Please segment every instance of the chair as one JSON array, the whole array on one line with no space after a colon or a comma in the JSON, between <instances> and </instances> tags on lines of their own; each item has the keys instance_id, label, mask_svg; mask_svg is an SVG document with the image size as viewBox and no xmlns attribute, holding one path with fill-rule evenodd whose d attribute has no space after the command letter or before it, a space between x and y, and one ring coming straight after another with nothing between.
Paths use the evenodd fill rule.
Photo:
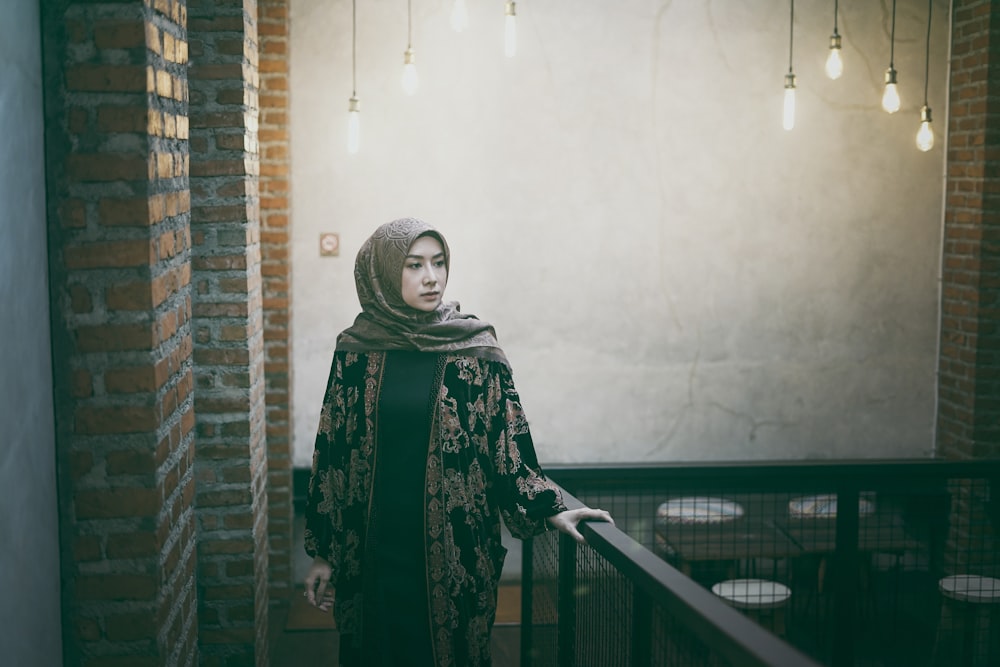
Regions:
<instances>
[{"instance_id":1,"label":"chair","mask_svg":"<svg viewBox=\"0 0 1000 667\"><path fill-rule=\"evenodd\" d=\"M711 591L731 606L742 611L761 625L768 628L775 634L782 637L786 635L784 610L791 596L791 590L781 583L762 579L730 579L713 584Z\"/></svg>"},{"instance_id":2,"label":"chair","mask_svg":"<svg viewBox=\"0 0 1000 667\"><path fill-rule=\"evenodd\" d=\"M933 653L933 663L937 665L994 666L1000 664L1000 629L994 631L994 625L1000 612L1000 579L985 576L961 574L948 576L941 579L938 586L942 597L941 613Z\"/></svg>"}]
</instances>

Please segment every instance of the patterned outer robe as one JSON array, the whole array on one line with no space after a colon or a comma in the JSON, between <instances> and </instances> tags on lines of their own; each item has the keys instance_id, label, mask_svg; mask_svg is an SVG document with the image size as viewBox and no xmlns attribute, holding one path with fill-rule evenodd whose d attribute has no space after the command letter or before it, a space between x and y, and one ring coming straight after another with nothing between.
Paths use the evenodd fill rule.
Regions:
<instances>
[{"instance_id":1,"label":"patterned outer robe","mask_svg":"<svg viewBox=\"0 0 1000 667\"><path fill-rule=\"evenodd\" d=\"M513 536L524 540L548 528L545 518L566 509L556 488L540 471L528 427L509 369L504 363L458 354L441 354L435 375L436 399L432 414L424 489L425 557L432 643L438 666L490 665L490 632L495 618L497 589L506 550L501 543L500 515ZM372 632L364 632L363 624L378 621L363 616L363 599L372 584L368 535L374 475L377 457L377 410L385 353L336 352L320 418L308 494L305 539L306 553L330 561L336 594L334 613L340 632L366 644Z\"/></svg>"}]
</instances>

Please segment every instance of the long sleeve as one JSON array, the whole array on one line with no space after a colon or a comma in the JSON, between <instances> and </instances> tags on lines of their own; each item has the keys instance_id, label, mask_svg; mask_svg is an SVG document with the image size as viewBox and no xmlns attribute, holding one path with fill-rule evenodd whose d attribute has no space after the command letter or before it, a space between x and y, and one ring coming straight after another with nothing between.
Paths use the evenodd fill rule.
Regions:
<instances>
[{"instance_id":1,"label":"long sleeve","mask_svg":"<svg viewBox=\"0 0 1000 667\"><path fill-rule=\"evenodd\" d=\"M333 360L321 411L313 455L305 515L306 522L304 543L306 552L313 557L318 556L330 562L335 571L339 564L335 554L334 526L338 509L342 504L343 473L333 460L335 439L338 431L342 430L345 416L345 404L342 388L343 371L340 357L335 355Z\"/></svg>"},{"instance_id":2,"label":"long sleeve","mask_svg":"<svg viewBox=\"0 0 1000 667\"><path fill-rule=\"evenodd\" d=\"M527 421L509 368L505 364L493 363L495 372L489 386L490 402L496 401L496 411L491 423L491 437L501 512L505 523L513 536L521 540L541 533L550 528L545 519L566 509L557 486L546 478L539 465Z\"/></svg>"}]
</instances>

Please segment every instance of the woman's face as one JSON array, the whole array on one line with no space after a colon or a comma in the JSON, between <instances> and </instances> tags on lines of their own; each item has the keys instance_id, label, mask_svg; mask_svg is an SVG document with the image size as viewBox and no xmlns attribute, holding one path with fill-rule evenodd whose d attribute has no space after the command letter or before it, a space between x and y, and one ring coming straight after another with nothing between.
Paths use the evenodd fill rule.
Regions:
<instances>
[{"instance_id":1,"label":"woman's face","mask_svg":"<svg viewBox=\"0 0 1000 667\"><path fill-rule=\"evenodd\" d=\"M401 293L404 302L412 308L425 312L432 312L440 305L447 283L447 271L444 250L440 242L434 236L422 236L413 242L408 251L403 267Z\"/></svg>"}]
</instances>

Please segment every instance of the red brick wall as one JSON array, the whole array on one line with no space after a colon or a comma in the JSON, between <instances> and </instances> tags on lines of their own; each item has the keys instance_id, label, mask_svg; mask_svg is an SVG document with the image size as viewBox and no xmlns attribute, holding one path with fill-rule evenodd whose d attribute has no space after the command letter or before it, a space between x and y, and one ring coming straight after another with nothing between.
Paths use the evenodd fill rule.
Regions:
<instances>
[{"instance_id":1,"label":"red brick wall","mask_svg":"<svg viewBox=\"0 0 1000 667\"><path fill-rule=\"evenodd\" d=\"M268 517L264 366L259 195L257 6L254 0L189 0L191 156L193 327L194 333L197 495L195 500L198 529L199 644L202 665L268 665L267 624Z\"/></svg>"},{"instance_id":2,"label":"red brick wall","mask_svg":"<svg viewBox=\"0 0 1000 667\"><path fill-rule=\"evenodd\" d=\"M937 447L940 455L950 458L984 458L1000 456L1000 102L1000 7L988 0L955 0L953 6L951 70L943 265Z\"/></svg>"},{"instance_id":3,"label":"red brick wall","mask_svg":"<svg viewBox=\"0 0 1000 667\"><path fill-rule=\"evenodd\" d=\"M195 568L191 309L185 17L185 3L172 0L117 2L55 2L42 3L46 112L46 170L49 215L51 308L61 524L65 664L98 667L117 665L191 665L197 662Z\"/></svg>"},{"instance_id":4,"label":"red brick wall","mask_svg":"<svg viewBox=\"0 0 1000 667\"><path fill-rule=\"evenodd\" d=\"M286 599L292 582L293 552L303 547L292 543L293 494L292 467L291 324L291 214L289 94L289 0L259 0L258 12L260 90L260 122L259 137L261 152L260 194L267 422L270 567L271 602Z\"/></svg>"},{"instance_id":5,"label":"red brick wall","mask_svg":"<svg viewBox=\"0 0 1000 667\"><path fill-rule=\"evenodd\" d=\"M1000 7L987 0L955 0L953 5L951 71L943 261L937 444L939 455L952 459L1000 457L1000 103ZM952 485L952 509L945 563L948 572L994 575L997 536L988 517L989 489L957 481Z\"/></svg>"}]
</instances>

